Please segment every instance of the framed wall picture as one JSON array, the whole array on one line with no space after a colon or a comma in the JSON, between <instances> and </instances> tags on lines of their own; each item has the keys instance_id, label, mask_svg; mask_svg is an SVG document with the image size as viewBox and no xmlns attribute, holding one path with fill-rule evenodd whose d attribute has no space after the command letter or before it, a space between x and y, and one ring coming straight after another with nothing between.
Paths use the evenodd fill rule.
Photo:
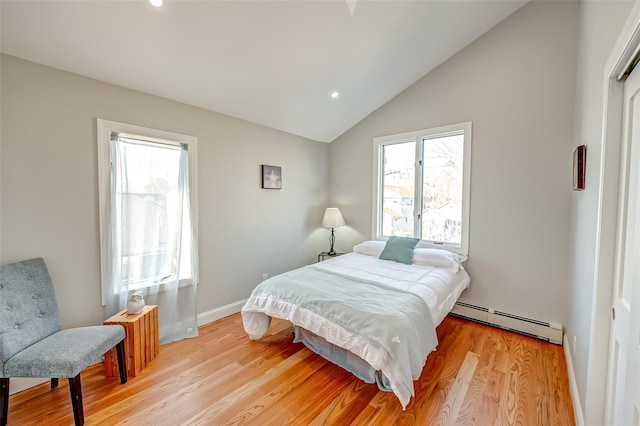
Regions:
<instances>
[{"instance_id":1,"label":"framed wall picture","mask_svg":"<svg viewBox=\"0 0 640 426\"><path fill-rule=\"evenodd\" d=\"M282 189L282 171L280 166L261 165L262 184L262 188L267 189Z\"/></svg>"},{"instance_id":2,"label":"framed wall picture","mask_svg":"<svg viewBox=\"0 0 640 426\"><path fill-rule=\"evenodd\" d=\"M573 190L585 190L585 182L586 160L586 145L581 145L576 148L573 155Z\"/></svg>"}]
</instances>

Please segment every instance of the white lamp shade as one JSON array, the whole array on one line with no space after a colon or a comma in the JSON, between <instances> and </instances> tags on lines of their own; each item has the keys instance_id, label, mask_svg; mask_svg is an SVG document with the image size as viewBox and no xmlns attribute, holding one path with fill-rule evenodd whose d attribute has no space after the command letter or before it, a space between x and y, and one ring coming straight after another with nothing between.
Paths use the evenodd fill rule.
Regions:
<instances>
[{"instance_id":1,"label":"white lamp shade","mask_svg":"<svg viewBox=\"0 0 640 426\"><path fill-rule=\"evenodd\" d=\"M322 226L326 228L335 228L346 225L344 219L339 209L337 208L327 208L324 214Z\"/></svg>"}]
</instances>

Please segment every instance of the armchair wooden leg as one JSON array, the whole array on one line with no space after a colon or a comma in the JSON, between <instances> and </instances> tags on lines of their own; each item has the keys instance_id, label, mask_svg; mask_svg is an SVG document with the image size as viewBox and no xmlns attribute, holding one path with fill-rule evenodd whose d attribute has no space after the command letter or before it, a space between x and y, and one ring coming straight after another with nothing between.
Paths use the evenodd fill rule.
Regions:
<instances>
[{"instance_id":1,"label":"armchair wooden leg","mask_svg":"<svg viewBox=\"0 0 640 426\"><path fill-rule=\"evenodd\" d=\"M117 357L118 363L118 368L121 384L125 384L127 381L127 367L126 363L125 344L123 339L116 346Z\"/></svg>"},{"instance_id":2,"label":"armchair wooden leg","mask_svg":"<svg viewBox=\"0 0 640 426\"><path fill-rule=\"evenodd\" d=\"M80 426L84 425L84 419L83 406L81 385L80 374L72 378L69 378L69 384L74 416L75 424L76 426Z\"/></svg>"},{"instance_id":3,"label":"armchair wooden leg","mask_svg":"<svg viewBox=\"0 0 640 426\"><path fill-rule=\"evenodd\" d=\"M9 390L9 384L10 378L0 378L0 426L6 426L8 419L8 412Z\"/></svg>"},{"instance_id":4,"label":"armchair wooden leg","mask_svg":"<svg viewBox=\"0 0 640 426\"><path fill-rule=\"evenodd\" d=\"M54 389L58 387L59 383L59 379L57 378L51 378L51 389Z\"/></svg>"}]
</instances>

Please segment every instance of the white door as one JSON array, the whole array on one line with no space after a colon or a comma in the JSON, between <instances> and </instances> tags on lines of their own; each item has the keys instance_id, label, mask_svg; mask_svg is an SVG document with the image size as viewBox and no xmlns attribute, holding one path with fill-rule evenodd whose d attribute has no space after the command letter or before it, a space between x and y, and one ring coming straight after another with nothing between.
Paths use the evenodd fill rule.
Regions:
<instances>
[{"instance_id":1,"label":"white door","mask_svg":"<svg viewBox=\"0 0 640 426\"><path fill-rule=\"evenodd\" d=\"M608 424L619 426L640 426L640 192L640 66L629 76L624 85L624 107L621 174L620 187L620 200L616 244L616 270L613 294L612 327L609 363L609 412Z\"/></svg>"}]
</instances>

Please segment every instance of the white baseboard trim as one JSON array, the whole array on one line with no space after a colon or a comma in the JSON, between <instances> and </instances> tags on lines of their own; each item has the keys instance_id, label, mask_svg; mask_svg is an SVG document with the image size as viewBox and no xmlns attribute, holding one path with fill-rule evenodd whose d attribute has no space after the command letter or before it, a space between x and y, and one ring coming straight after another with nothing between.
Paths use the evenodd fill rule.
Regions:
<instances>
[{"instance_id":1,"label":"white baseboard trim","mask_svg":"<svg viewBox=\"0 0 640 426\"><path fill-rule=\"evenodd\" d=\"M51 379L43 378L10 378L10 386L9 394L11 395L22 391L38 385L44 383L49 382Z\"/></svg>"},{"instance_id":2,"label":"white baseboard trim","mask_svg":"<svg viewBox=\"0 0 640 426\"><path fill-rule=\"evenodd\" d=\"M236 313L240 312L242 307L246 303L246 299L239 301L235 302L201 313L197 315L197 326L199 327L208 324L217 320Z\"/></svg>"},{"instance_id":3,"label":"white baseboard trim","mask_svg":"<svg viewBox=\"0 0 640 426\"><path fill-rule=\"evenodd\" d=\"M573 405L575 421L576 421L576 426L584 426L584 417L579 396L576 378L572 359L570 346L566 334L564 334L563 345L569 381L570 389Z\"/></svg>"}]
</instances>

